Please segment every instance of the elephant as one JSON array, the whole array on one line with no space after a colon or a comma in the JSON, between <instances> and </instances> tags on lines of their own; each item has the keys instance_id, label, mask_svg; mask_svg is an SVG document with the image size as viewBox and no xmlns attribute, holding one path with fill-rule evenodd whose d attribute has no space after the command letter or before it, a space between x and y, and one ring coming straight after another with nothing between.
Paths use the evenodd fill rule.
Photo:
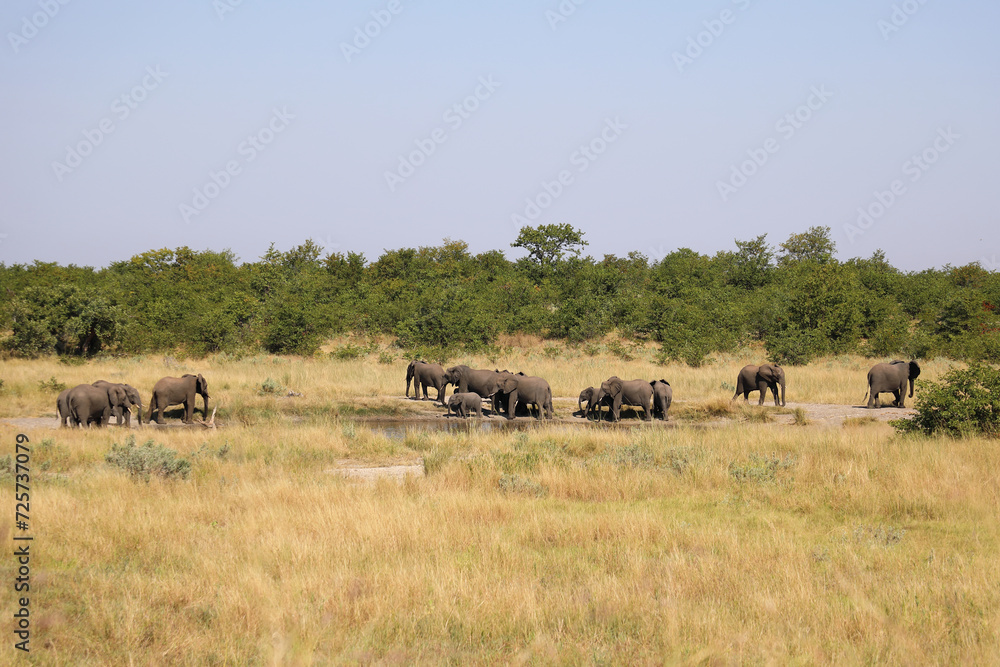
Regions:
<instances>
[{"instance_id":1,"label":"elephant","mask_svg":"<svg viewBox=\"0 0 1000 667\"><path fill-rule=\"evenodd\" d=\"M623 404L643 408L643 420L652 421L651 407L653 392L652 384L644 380L636 380L624 381L615 375L603 382L598 392L597 399L598 404L609 401L611 421L620 421L620 409Z\"/></svg>"},{"instance_id":2,"label":"elephant","mask_svg":"<svg viewBox=\"0 0 1000 667\"><path fill-rule=\"evenodd\" d=\"M423 393L423 400L429 400L428 387L434 387L437 391L437 397L434 401L440 401L443 407L445 403L445 393L448 382L444 379L445 373L443 367L439 364L416 360L412 360L408 366L406 377L406 397L408 397L411 379L414 383L415 399L419 400L421 389Z\"/></svg>"},{"instance_id":3,"label":"elephant","mask_svg":"<svg viewBox=\"0 0 1000 667\"><path fill-rule=\"evenodd\" d=\"M499 380L499 390L507 394L507 420L515 419L515 410L519 401L527 405L530 414L530 405L535 404L538 419L542 420L543 409L546 419L553 419L554 415L552 401L552 393L548 382L541 378L532 376L508 374Z\"/></svg>"},{"instance_id":4,"label":"elephant","mask_svg":"<svg viewBox=\"0 0 1000 667\"><path fill-rule=\"evenodd\" d=\"M474 413L476 417L482 417L482 397L472 391L465 393L454 393L447 399L448 413L450 415L454 409L456 416L464 418L470 417L470 413Z\"/></svg>"},{"instance_id":5,"label":"elephant","mask_svg":"<svg viewBox=\"0 0 1000 667\"><path fill-rule=\"evenodd\" d=\"M653 390L653 416L659 413L664 421L668 421L668 414L669 408L672 402L672 388L667 381L660 379L650 383Z\"/></svg>"},{"instance_id":6,"label":"elephant","mask_svg":"<svg viewBox=\"0 0 1000 667\"><path fill-rule=\"evenodd\" d=\"M597 396L598 391L592 386L582 390L578 398L578 410L583 413L583 417L589 419L592 412L596 409L598 409ZM584 409L584 403L586 403L586 407Z\"/></svg>"},{"instance_id":7,"label":"elephant","mask_svg":"<svg viewBox=\"0 0 1000 667\"><path fill-rule=\"evenodd\" d=\"M122 383L111 383L103 380L99 380L91 384L96 387L105 387L114 385L122 387L125 391L127 399L126 403L113 411L118 426L122 426L123 416L126 428L130 428L131 414L130 406L137 406L137 417L139 425L142 425L142 413L143 409L139 393L135 388L130 385Z\"/></svg>"},{"instance_id":8,"label":"elephant","mask_svg":"<svg viewBox=\"0 0 1000 667\"><path fill-rule=\"evenodd\" d=\"M475 370L465 365L457 365L446 370L444 377L447 383L455 385L456 388L453 393L464 393L473 392L484 398L494 397L500 389L500 379L504 376L501 372L494 370ZM494 398L492 411L497 412L497 403Z\"/></svg>"},{"instance_id":9,"label":"elephant","mask_svg":"<svg viewBox=\"0 0 1000 667\"><path fill-rule=\"evenodd\" d=\"M210 397L207 388L207 382L202 375L185 374L181 378L169 377L161 378L154 386L149 406L148 423L153 421L153 413L157 412L156 424L162 424L163 411L169 406L177 404L183 404L185 408L184 423L191 423L195 407L196 395L201 395L204 400L203 419L208 420L207 408Z\"/></svg>"},{"instance_id":10,"label":"elephant","mask_svg":"<svg viewBox=\"0 0 1000 667\"><path fill-rule=\"evenodd\" d=\"M768 388L772 392L776 406L785 406L785 374L783 368L776 364L765 364L760 366L748 365L742 368L737 378L736 389L732 400L735 400L741 392L748 403L749 392L756 391L760 392L758 405L763 405ZM780 403L779 404L778 385L781 389Z\"/></svg>"},{"instance_id":11,"label":"elephant","mask_svg":"<svg viewBox=\"0 0 1000 667\"><path fill-rule=\"evenodd\" d=\"M75 422L72 418L72 414L68 400L70 389L65 389L57 396L57 409L59 417L59 424L60 428L67 426L67 419L75 426Z\"/></svg>"},{"instance_id":12,"label":"elephant","mask_svg":"<svg viewBox=\"0 0 1000 667\"><path fill-rule=\"evenodd\" d=\"M872 367L868 373L867 378L869 391L865 396L868 408L879 407L878 394L883 393L892 393L895 398L893 406L904 409L907 384L909 381L909 397L912 398L914 394L914 382L920 373L920 368L917 362L912 360L908 362L895 360L889 363L879 363Z\"/></svg>"},{"instance_id":13,"label":"elephant","mask_svg":"<svg viewBox=\"0 0 1000 667\"><path fill-rule=\"evenodd\" d=\"M118 385L110 385L106 387L95 387L91 385L83 384L70 389L66 398L74 425L88 426L93 423L100 427L105 426L108 422L113 410L121 408L128 400L124 389Z\"/></svg>"},{"instance_id":14,"label":"elephant","mask_svg":"<svg viewBox=\"0 0 1000 667\"><path fill-rule=\"evenodd\" d=\"M508 394L500 389L492 396L492 410L494 414L500 414L505 411L509 398ZM513 373L505 369L502 371L497 370L500 380L507 376L517 376L524 377L525 373L521 372ZM517 405L515 405L515 417L516 413Z\"/></svg>"}]
</instances>

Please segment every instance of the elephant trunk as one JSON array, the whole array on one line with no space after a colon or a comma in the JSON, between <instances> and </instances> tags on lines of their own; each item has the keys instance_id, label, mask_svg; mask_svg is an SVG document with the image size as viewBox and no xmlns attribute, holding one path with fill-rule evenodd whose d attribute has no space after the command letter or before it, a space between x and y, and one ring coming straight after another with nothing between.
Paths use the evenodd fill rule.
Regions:
<instances>
[{"instance_id":1,"label":"elephant trunk","mask_svg":"<svg viewBox=\"0 0 1000 667\"><path fill-rule=\"evenodd\" d=\"M141 426L143 422L142 421L142 417L143 407L140 400L137 404L138 408L137 415L138 424Z\"/></svg>"},{"instance_id":2,"label":"elephant trunk","mask_svg":"<svg viewBox=\"0 0 1000 667\"><path fill-rule=\"evenodd\" d=\"M913 398L914 394L914 378L910 378L909 381L909 398Z\"/></svg>"},{"instance_id":3,"label":"elephant trunk","mask_svg":"<svg viewBox=\"0 0 1000 667\"><path fill-rule=\"evenodd\" d=\"M203 394L204 406L203 413L204 421L208 421L209 417L208 415L209 399L209 395L207 394Z\"/></svg>"},{"instance_id":4,"label":"elephant trunk","mask_svg":"<svg viewBox=\"0 0 1000 667\"><path fill-rule=\"evenodd\" d=\"M786 404L785 395L785 381L783 378L780 383L781 393L781 405L783 408Z\"/></svg>"}]
</instances>

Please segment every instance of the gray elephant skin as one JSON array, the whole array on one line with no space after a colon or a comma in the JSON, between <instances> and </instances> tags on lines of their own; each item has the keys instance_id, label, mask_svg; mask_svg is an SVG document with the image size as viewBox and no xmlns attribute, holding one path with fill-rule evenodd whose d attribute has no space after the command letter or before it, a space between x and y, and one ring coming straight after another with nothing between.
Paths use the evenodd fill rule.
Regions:
<instances>
[{"instance_id":1,"label":"gray elephant skin","mask_svg":"<svg viewBox=\"0 0 1000 667\"><path fill-rule=\"evenodd\" d=\"M907 385L909 382L909 397L912 398L914 394L914 382L920 373L920 368L916 361L904 361L896 360L889 363L883 363L877 364L871 368L867 375L868 385L868 392L865 397L869 409L879 407L878 394L883 393L893 393L894 399L893 406L904 409Z\"/></svg>"},{"instance_id":2,"label":"gray elephant skin","mask_svg":"<svg viewBox=\"0 0 1000 667\"><path fill-rule=\"evenodd\" d=\"M578 397L578 408L584 418L590 419L591 414L596 410L598 405L597 398L598 390L591 386L583 390Z\"/></svg>"},{"instance_id":3,"label":"gray elephant skin","mask_svg":"<svg viewBox=\"0 0 1000 667\"><path fill-rule=\"evenodd\" d=\"M420 360L412 360L407 368L406 381L406 397L409 397L410 384L412 379L415 394L414 397L419 400L422 390L424 400L429 400L428 388L433 387L438 390L436 400L445 405L444 396L448 383L445 379L445 371L441 365Z\"/></svg>"},{"instance_id":4,"label":"gray elephant skin","mask_svg":"<svg viewBox=\"0 0 1000 667\"><path fill-rule=\"evenodd\" d=\"M72 421L72 414L69 406L68 397L71 389L65 389L57 396L57 410L59 417L59 426L64 427L68 425L67 420Z\"/></svg>"},{"instance_id":5,"label":"gray elephant skin","mask_svg":"<svg viewBox=\"0 0 1000 667\"><path fill-rule=\"evenodd\" d=\"M70 389L66 397L73 425L86 426L94 424L101 428L107 424L114 409L123 406L128 400L124 389L117 385L106 387L95 387L91 385L83 384Z\"/></svg>"},{"instance_id":6,"label":"gray elephant skin","mask_svg":"<svg viewBox=\"0 0 1000 667\"><path fill-rule=\"evenodd\" d=\"M127 400L124 405L113 409L112 415L116 417L116 425L121 426L124 418L125 427L130 427L131 417L131 407L136 405L138 423L142 426L142 414L143 408L139 392L133 386L123 383L113 383L103 380L99 380L91 384L92 386L101 387L120 386L125 392Z\"/></svg>"},{"instance_id":7,"label":"gray elephant skin","mask_svg":"<svg viewBox=\"0 0 1000 667\"><path fill-rule=\"evenodd\" d=\"M613 376L602 383L597 398L598 404L606 402L610 405L609 414L612 421L620 421L621 406L625 405L642 408L644 421L652 421L651 409L653 390L652 384L645 380L633 380L625 381L617 376Z\"/></svg>"},{"instance_id":8,"label":"gray elephant skin","mask_svg":"<svg viewBox=\"0 0 1000 667\"><path fill-rule=\"evenodd\" d=\"M466 365L457 365L447 369L444 377L446 381L456 387L455 393L463 393L474 392L485 398L493 396L499 389L500 372L493 370L480 370L472 369Z\"/></svg>"},{"instance_id":9,"label":"gray elephant skin","mask_svg":"<svg viewBox=\"0 0 1000 667\"><path fill-rule=\"evenodd\" d=\"M653 392L653 417L655 418L658 413L662 420L668 421L668 413L672 400L672 388L666 380L661 379L650 382Z\"/></svg>"},{"instance_id":10,"label":"gray elephant skin","mask_svg":"<svg viewBox=\"0 0 1000 667\"><path fill-rule=\"evenodd\" d=\"M482 417L482 396L473 392L455 393L447 399L448 415L450 416L453 410L458 417L466 418L473 414L477 417Z\"/></svg>"},{"instance_id":11,"label":"gray elephant skin","mask_svg":"<svg viewBox=\"0 0 1000 667\"><path fill-rule=\"evenodd\" d=\"M760 366L748 365L742 368L738 376L733 401L742 393L746 402L751 392L760 391L758 405L763 405L768 388L772 392L776 406L784 406L786 382L783 368L776 364L765 364ZM781 391L779 404L778 386Z\"/></svg>"},{"instance_id":12,"label":"gray elephant skin","mask_svg":"<svg viewBox=\"0 0 1000 667\"><path fill-rule=\"evenodd\" d=\"M171 405L183 404L185 409L183 423L191 423L193 418L196 396L201 395L204 401L203 418L208 420L208 402L210 397L207 388L207 382L202 375L185 374L181 378L169 377L161 378L154 386L149 406L148 422L154 422L153 413L157 412L156 424L162 424L163 411Z\"/></svg>"},{"instance_id":13,"label":"gray elephant skin","mask_svg":"<svg viewBox=\"0 0 1000 667\"><path fill-rule=\"evenodd\" d=\"M492 397L492 410L494 414L500 414L506 412L509 399L509 395L498 387L497 391ZM525 377L525 373L521 372L513 373L505 369L502 371L497 370L498 376L498 381L502 382L502 379L508 376ZM515 407L514 415L517 416L517 409L518 405L525 405L521 400Z\"/></svg>"},{"instance_id":14,"label":"gray elephant skin","mask_svg":"<svg viewBox=\"0 0 1000 667\"><path fill-rule=\"evenodd\" d=\"M507 394L507 419L514 419L516 407L519 401L528 407L530 415L530 406L534 405L537 412L537 419L541 420L543 416L547 419L553 419L554 415L552 403L552 394L551 389L547 381L541 378L532 376L508 374L499 380L499 390Z\"/></svg>"}]
</instances>

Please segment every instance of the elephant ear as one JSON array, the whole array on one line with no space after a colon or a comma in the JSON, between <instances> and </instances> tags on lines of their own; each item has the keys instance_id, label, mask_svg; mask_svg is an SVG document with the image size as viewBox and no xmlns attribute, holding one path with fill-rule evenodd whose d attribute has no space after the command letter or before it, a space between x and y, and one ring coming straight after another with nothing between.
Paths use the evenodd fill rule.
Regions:
<instances>
[{"instance_id":1,"label":"elephant ear","mask_svg":"<svg viewBox=\"0 0 1000 667\"><path fill-rule=\"evenodd\" d=\"M619 377L614 377L609 381L609 385L612 391L611 392L612 396L617 396L621 394L623 381Z\"/></svg>"},{"instance_id":2,"label":"elephant ear","mask_svg":"<svg viewBox=\"0 0 1000 667\"><path fill-rule=\"evenodd\" d=\"M758 374L761 378L768 382L776 382L778 379L778 373L774 367L770 365L764 365L759 367Z\"/></svg>"},{"instance_id":3,"label":"elephant ear","mask_svg":"<svg viewBox=\"0 0 1000 667\"><path fill-rule=\"evenodd\" d=\"M202 394L207 393L207 382L201 374L198 373L196 383L196 392Z\"/></svg>"},{"instance_id":4,"label":"elephant ear","mask_svg":"<svg viewBox=\"0 0 1000 667\"><path fill-rule=\"evenodd\" d=\"M661 378L660 382L665 385L670 387L669 382L665 381L667 380L662 379Z\"/></svg>"},{"instance_id":5,"label":"elephant ear","mask_svg":"<svg viewBox=\"0 0 1000 667\"><path fill-rule=\"evenodd\" d=\"M909 363L909 374L908 379L913 380L917 378L920 374L921 370L917 362L912 360Z\"/></svg>"}]
</instances>

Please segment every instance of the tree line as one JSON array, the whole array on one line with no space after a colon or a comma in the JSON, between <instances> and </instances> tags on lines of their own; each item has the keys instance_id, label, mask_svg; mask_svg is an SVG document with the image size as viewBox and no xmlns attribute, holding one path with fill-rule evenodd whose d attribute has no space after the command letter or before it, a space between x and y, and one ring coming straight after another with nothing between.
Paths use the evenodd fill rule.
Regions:
<instances>
[{"instance_id":1,"label":"tree line","mask_svg":"<svg viewBox=\"0 0 1000 667\"><path fill-rule=\"evenodd\" d=\"M502 334L533 334L574 344L595 343L610 332L631 340L658 342L662 357L699 365L712 352L730 352L761 341L772 361L796 365L829 354L996 361L1000 356L1000 275L976 264L906 273L890 266L881 250L866 259L837 260L829 227L813 227L772 247L765 235L735 242L735 248L706 256L684 247L655 259L635 252L598 258L582 254L587 245L583 233L566 224L523 228L512 246L526 250L527 257L511 261L499 249L471 255L465 242L446 239L438 246L388 250L371 263L360 253L326 253L311 239L284 253L272 247L257 261L241 263L230 250L197 252L186 247L152 250L99 269L44 262L0 266L0 327L4 352L15 356L125 354L173 351L195 356L223 352L236 354L258 352L311 355L330 337L348 333L392 336L405 354L441 358L460 351L488 351Z\"/></svg>"}]
</instances>

